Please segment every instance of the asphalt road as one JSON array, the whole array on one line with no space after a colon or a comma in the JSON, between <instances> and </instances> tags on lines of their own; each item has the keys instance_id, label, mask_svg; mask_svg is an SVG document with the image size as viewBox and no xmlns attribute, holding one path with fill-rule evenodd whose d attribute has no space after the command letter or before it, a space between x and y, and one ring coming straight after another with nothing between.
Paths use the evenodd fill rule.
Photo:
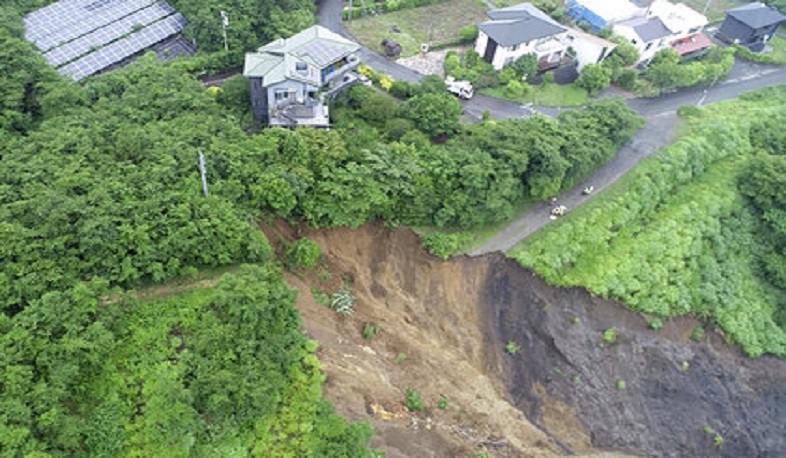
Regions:
<instances>
[{"instance_id":1,"label":"asphalt road","mask_svg":"<svg viewBox=\"0 0 786 458\"><path fill-rule=\"evenodd\" d=\"M684 89L653 99L628 99L628 107L646 119L646 125L637 134L631 143L622 147L614 159L599 169L584 182L558 196L558 203L572 209L595 195L585 196L580 191L591 184L597 193L612 184L640 161L673 141L678 123L676 112L679 107L687 105L699 106L736 98L742 93L770 86L786 84L786 67L771 66L738 60L726 79L715 84ZM478 255L494 251L507 251L519 242L552 221L549 217L550 205L542 203L511 223L499 233L471 254ZM462 102L464 113L473 119L480 120L484 111L488 111L492 119L522 118L537 115L555 116L564 108L524 105L476 94L471 100ZM382 71L398 80L417 82L423 75L387 59L366 48L361 48L360 55L362 61L378 71ZM317 16L320 25L349 38L354 38L344 29L340 15L344 0L319 0ZM614 91L609 90L603 95L615 95Z\"/></svg>"}]
</instances>

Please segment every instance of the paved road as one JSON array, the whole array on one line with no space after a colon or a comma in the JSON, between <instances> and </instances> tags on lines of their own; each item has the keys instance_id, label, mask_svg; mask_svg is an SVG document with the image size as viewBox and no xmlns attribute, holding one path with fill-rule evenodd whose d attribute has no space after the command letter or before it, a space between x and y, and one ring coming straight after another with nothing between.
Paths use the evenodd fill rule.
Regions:
<instances>
[{"instance_id":1,"label":"paved road","mask_svg":"<svg viewBox=\"0 0 786 458\"><path fill-rule=\"evenodd\" d=\"M771 66L738 60L726 79L716 84L685 89L653 99L632 99L627 102L630 109L645 117L646 124L630 144L622 147L614 158L584 182L558 196L559 203L572 209L593 196L583 196L580 191L589 185L594 186L596 193L611 185L641 160L673 141L678 123L676 111L680 106L691 105L698 106L735 98L742 93L774 85L786 84L786 67ZM548 205L544 203L533 208L523 216L512 222L498 234L471 254L478 255L494 251L507 251L519 242L550 222ZM484 111L489 111L492 119L520 118L540 114L555 117L562 109L518 104L477 94L473 99L463 102L464 113L473 119L480 120ZM417 82L423 75L389 60L366 48L361 48L361 59L376 70L381 70L398 80ZM340 16L343 0L320 0L317 13L319 24L346 37L352 38L344 28Z\"/></svg>"},{"instance_id":2,"label":"paved road","mask_svg":"<svg viewBox=\"0 0 786 458\"><path fill-rule=\"evenodd\" d=\"M738 62L727 80L711 87L700 87L683 90L655 99L634 99L627 102L630 108L645 117L646 123L644 128L638 132L631 144L623 146L611 161L599 169L584 182L558 196L558 203L573 209L593 196L582 196L581 190L590 185L595 186L595 194L611 185L641 160L657 151L660 147L670 144L674 139L678 122L676 111L680 106L707 104L735 98L745 92L769 86L786 84L786 67L774 67ZM471 254L478 255L495 251L508 251L519 242L552 221L549 217L550 206L545 202L534 207L509 225Z\"/></svg>"}]
</instances>

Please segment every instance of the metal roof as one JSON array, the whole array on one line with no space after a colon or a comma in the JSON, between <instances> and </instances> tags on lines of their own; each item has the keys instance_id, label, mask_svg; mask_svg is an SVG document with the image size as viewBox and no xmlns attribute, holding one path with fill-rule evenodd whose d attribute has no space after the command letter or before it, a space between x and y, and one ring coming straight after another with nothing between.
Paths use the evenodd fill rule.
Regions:
<instances>
[{"instance_id":1,"label":"metal roof","mask_svg":"<svg viewBox=\"0 0 786 458\"><path fill-rule=\"evenodd\" d=\"M760 2L756 2L726 11L728 15L731 16L744 24L754 29L768 26L786 21L786 17L774 8L770 8Z\"/></svg>"},{"instance_id":2,"label":"metal roof","mask_svg":"<svg viewBox=\"0 0 786 458\"><path fill-rule=\"evenodd\" d=\"M650 42L658 39L667 37L672 35L671 31L667 28L659 18L655 17L648 18L636 18L621 22L617 25L631 27L642 40L644 42Z\"/></svg>"},{"instance_id":3,"label":"metal roof","mask_svg":"<svg viewBox=\"0 0 786 458\"><path fill-rule=\"evenodd\" d=\"M278 39L259 48L256 53L247 53L243 73L247 77L261 77L266 86L290 79L295 79L317 84L319 83L319 71L331 64L357 51L361 47L356 43L330 31L324 27L315 25L287 39ZM298 71L296 67L298 62L307 63L307 69Z\"/></svg>"},{"instance_id":4,"label":"metal roof","mask_svg":"<svg viewBox=\"0 0 786 458\"><path fill-rule=\"evenodd\" d=\"M499 10L491 11L486 14L493 20L479 24L478 28L500 45L507 47L529 42L534 39L544 38L562 33L568 30L559 25L554 21L536 8L528 4L521 4Z\"/></svg>"}]
</instances>

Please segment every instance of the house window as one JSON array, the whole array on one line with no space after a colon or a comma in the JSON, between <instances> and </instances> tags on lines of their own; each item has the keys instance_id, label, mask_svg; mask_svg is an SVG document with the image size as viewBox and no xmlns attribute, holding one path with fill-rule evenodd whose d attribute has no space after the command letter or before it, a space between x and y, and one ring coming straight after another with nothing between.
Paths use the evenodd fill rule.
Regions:
<instances>
[{"instance_id":1,"label":"house window","mask_svg":"<svg viewBox=\"0 0 786 458\"><path fill-rule=\"evenodd\" d=\"M511 51L515 52L516 51L519 49L519 44L517 44L512 46Z\"/></svg>"},{"instance_id":2,"label":"house window","mask_svg":"<svg viewBox=\"0 0 786 458\"><path fill-rule=\"evenodd\" d=\"M635 45L637 44L637 40L635 39L631 39L631 44Z\"/></svg>"},{"instance_id":3,"label":"house window","mask_svg":"<svg viewBox=\"0 0 786 458\"><path fill-rule=\"evenodd\" d=\"M651 49L653 43L648 43L645 48L645 52L646 51L648 50Z\"/></svg>"},{"instance_id":4,"label":"house window","mask_svg":"<svg viewBox=\"0 0 786 458\"><path fill-rule=\"evenodd\" d=\"M287 99L289 95L290 90L286 89L276 89L274 93L275 101L278 102Z\"/></svg>"}]
</instances>

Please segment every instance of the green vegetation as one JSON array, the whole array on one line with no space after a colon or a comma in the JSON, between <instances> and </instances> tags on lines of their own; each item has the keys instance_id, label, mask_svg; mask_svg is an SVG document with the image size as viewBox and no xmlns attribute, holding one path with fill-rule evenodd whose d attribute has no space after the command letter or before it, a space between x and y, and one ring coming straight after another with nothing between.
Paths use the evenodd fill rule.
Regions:
<instances>
[{"instance_id":1,"label":"green vegetation","mask_svg":"<svg viewBox=\"0 0 786 458\"><path fill-rule=\"evenodd\" d=\"M370 340L374 338L378 333L382 331L382 326L376 323L372 322L368 322L364 324L362 332L362 337L366 340Z\"/></svg>"},{"instance_id":2,"label":"green vegetation","mask_svg":"<svg viewBox=\"0 0 786 458\"><path fill-rule=\"evenodd\" d=\"M482 3L476 0L449 0L424 6L371 16L366 16L343 22L346 29L363 45L384 55L380 45L383 39L388 38L402 45L402 57L412 56L420 53L420 45L431 43L432 46L446 44L457 44L470 36L467 31L461 31L469 24L476 24L484 21L486 9ZM397 26L401 33L392 33L391 28Z\"/></svg>"},{"instance_id":3,"label":"green vegetation","mask_svg":"<svg viewBox=\"0 0 786 458\"><path fill-rule=\"evenodd\" d=\"M448 408L449 404L447 397L444 395L440 395L440 397L437 404L438 409L442 410L446 410Z\"/></svg>"},{"instance_id":4,"label":"green vegetation","mask_svg":"<svg viewBox=\"0 0 786 458\"><path fill-rule=\"evenodd\" d=\"M694 327L691 333L691 339L694 341L698 342L702 340L705 334L704 328L700 325L696 325L698 326Z\"/></svg>"},{"instance_id":5,"label":"green vegetation","mask_svg":"<svg viewBox=\"0 0 786 458\"><path fill-rule=\"evenodd\" d=\"M600 296L616 298L632 309L663 317L693 312L714 322L752 357L767 353L786 355L786 322L782 304L784 286L780 274L783 263L783 240L779 216L782 173L776 164L782 159L782 124L786 118L786 88L773 88L745 96L740 100L703 108L701 116L690 118L690 126L680 140L639 164L628 178L616 184L603 199L577 211L533 236L511 252L523 265L534 268L550 282L561 285L581 285Z\"/></svg>"},{"instance_id":6,"label":"green vegetation","mask_svg":"<svg viewBox=\"0 0 786 458\"><path fill-rule=\"evenodd\" d=\"M654 318L649 321L649 325L650 329L654 330L658 330L662 328L663 326L663 322L661 318Z\"/></svg>"},{"instance_id":7,"label":"green vegetation","mask_svg":"<svg viewBox=\"0 0 786 458\"><path fill-rule=\"evenodd\" d=\"M424 406L420 397L414 389L409 388L405 390L405 395L406 399L405 403L405 407L411 412L421 411L424 410Z\"/></svg>"},{"instance_id":8,"label":"green vegetation","mask_svg":"<svg viewBox=\"0 0 786 458\"><path fill-rule=\"evenodd\" d=\"M396 364L400 364L404 362L405 361L407 357L406 353L399 353L396 355L395 362Z\"/></svg>"},{"instance_id":9,"label":"green vegetation","mask_svg":"<svg viewBox=\"0 0 786 458\"><path fill-rule=\"evenodd\" d=\"M712 438L713 443L717 448L721 449L723 445L724 440L721 434L717 432L710 426L705 426L704 429L705 434L710 435Z\"/></svg>"},{"instance_id":10,"label":"green vegetation","mask_svg":"<svg viewBox=\"0 0 786 458\"><path fill-rule=\"evenodd\" d=\"M324 293L317 288L311 287L311 292L314 299L317 304L328 307L330 306L330 298Z\"/></svg>"},{"instance_id":11,"label":"green vegetation","mask_svg":"<svg viewBox=\"0 0 786 458\"><path fill-rule=\"evenodd\" d=\"M589 101L589 97L587 91L575 85L575 83L563 85L556 84L538 85L529 85L525 83L513 82L512 88L510 83L504 87L495 87L483 89L480 92L485 95L498 98L507 99L519 103L531 103L540 106L560 106L564 107L573 106L581 106L586 105Z\"/></svg>"},{"instance_id":12,"label":"green vegetation","mask_svg":"<svg viewBox=\"0 0 786 458\"><path fill-rule=\"evenodd\" d=\"M313 268L321 254L321 249L319 245L305 238L301 238L286 247L285 251L287 263L287 267L291 270L295 270L302 267L309 268Z\"/></svg>"},{"instance_id":13,"label":"green vegetation","mask_svg":"<svg viewBox=\"0 0 786 458\"><path fill-rule=\"evenodd\" d=\"M430 253L443 259L446 259L458 251L462 241L465 237L460 233L454 233L432 232L422 236L422 245L427 248Z\"/></svg>"},{"instance_id":14,"label":"green vegetation","mask_svg":"<svg viewBox=\"0 0 786 458\"><path fill-rule=\"evenodd\" d=\"M345 283L332 296L330 307L338 313L345 316L351 315L354 311L354 306L356 302L356 299Z\"/></svg>"},{"instance_id":15,"label":"green vegetation","mask_svg":"<svg viewBox=\"0 0 786 458\"><path fill-rule=\"evenodd\" d=\"M786 40L776 35L771 38L767 45L773 50L765 53L754 53L744 46L734 46L734 49L737 56L747 60L764 63L784 65L786 64Z\"/></svg>"},{"instance_id":16,"label":"green vegetation","mask_svg":"<svg viewBox=\"0 0 786 458\"><path fill-rule=\"evenodd\" d=\"M611 327L603 332L602 336L605 343L611 344L615 343L617 340L618 335L618 331L616 327Z\"/></svg>"},{"instance_id":17,"label":"green vegetation","mask_svg":"<svg viewBox=\"0 0 786 458\"><path fill-rule=\"evenodd\" d=\"M268 265L242 267L234 273L224 275L216 286L165 299L142 302L123 296L107 302L105 283L90 283L48 293L5 321L0 350L4 354L1 395L4 454L17 455L38 452L62 456L129 455L155 456L224 455L247 449L264 456L280 456L282 452L321 456L327 453L367 456L363 445L372 433L368 425L347 425L321 397L322 378L313 352L317 345L304 337L294 305L294 293L287 288L278 270ZM300 431L296 438L286 431Z\"/></svg>"},{"instance_id":18,"label":"green vegetation","mask_svg":"<svg viewBox=\"0 0 786 458\"><path fill-rule=\"evenodd\" d=\"M616 388L619 390L625 390L626 388L626 384L625 380L621 380L621 379L616 381Z\"/></svg>"},{"instance_id":19,"label":"green vegetation","mask_svg":"<svg viewBox=\"0 0 786 458\"><path fill-rule=\"evenodd\" d=\"M515 355L519 352L520 348L520 346L516 343L512 341L509 341L505 346L505 351L510 355Z\"/></svg>"}]
</instances>

